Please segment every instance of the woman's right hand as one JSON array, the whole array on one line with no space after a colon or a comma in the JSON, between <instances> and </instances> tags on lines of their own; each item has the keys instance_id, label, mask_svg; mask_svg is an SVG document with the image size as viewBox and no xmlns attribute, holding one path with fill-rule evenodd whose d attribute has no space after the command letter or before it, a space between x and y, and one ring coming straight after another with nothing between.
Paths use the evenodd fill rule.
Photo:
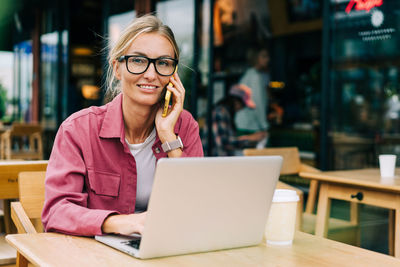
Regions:
<instances>
[{"instance_id":1,"label":"woman's right hand","mask_svg":"<svg viewBox=\"0 0 400 267\"><path fill-rule=\"evenodd\" d=\"M131 214L123 215L112 215L106 218L107 219L103 222L102 229L103 233L112 233L126 235L130 235L135 233L142 234L146 217L147 211L142 213Z\"/></svg>"}]
</instances>

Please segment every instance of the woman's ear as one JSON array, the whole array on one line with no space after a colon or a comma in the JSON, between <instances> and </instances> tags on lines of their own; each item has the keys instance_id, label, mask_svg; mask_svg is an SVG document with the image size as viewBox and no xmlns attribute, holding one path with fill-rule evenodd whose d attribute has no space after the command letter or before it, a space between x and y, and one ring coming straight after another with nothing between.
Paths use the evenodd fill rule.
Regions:
<instances>
[{"instance_id":1,"label":"woman's ear","mask_svg":"<svg viewBox=\"0 0 400 267\"><path fill-rule=\"evenodd\" d=\"M115 76L118 80L121 80L120 67L120 65L118 61L117 60L113 60L112 65L113 63L113 69Z\"/></svg>"}]
</instances>

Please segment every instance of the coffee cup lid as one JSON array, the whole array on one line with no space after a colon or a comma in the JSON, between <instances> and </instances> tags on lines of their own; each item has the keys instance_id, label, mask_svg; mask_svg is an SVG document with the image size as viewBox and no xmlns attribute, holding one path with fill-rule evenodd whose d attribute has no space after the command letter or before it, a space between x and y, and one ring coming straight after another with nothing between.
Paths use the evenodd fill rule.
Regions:
<instances>
[{"instance_id":1,"label":"coffee cup lid","mask_svg":"<svg viewBox=\"0 0 400 267\"><path fill-rule=\"evenodd\" d=\"M273 202L295 202L299 201L299 197L296 192L296 191L288 189L276 189L274 193L273 200Z\"/></svg>"},{"instance_id":2,"label":"coffee cup lid","mask_svg":"<svg viewBox=\"0 0 400 267\"><path fill-rule=\"evenodd\" d=\"M396 157L396 155L394 154L380 154L379 157Z\"/></svg>"}]
</instances>

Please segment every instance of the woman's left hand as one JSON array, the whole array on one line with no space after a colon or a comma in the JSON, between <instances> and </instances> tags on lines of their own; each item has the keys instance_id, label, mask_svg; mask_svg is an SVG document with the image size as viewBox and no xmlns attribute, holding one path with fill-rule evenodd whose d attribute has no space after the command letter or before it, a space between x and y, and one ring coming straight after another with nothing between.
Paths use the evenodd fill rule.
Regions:
<instances>
[{"instance_id":1,"label":"woman's left hand","mask_svg":"<svg viewBox=\"0 0 400 267\"><path fill-rule=\"evenodd\" d=\"M176 136L174 132L174 128L177 121L183 109L185 94L185 89L177 73L176 73L169 79L173 86L167 86L167 90L171 91L172 103L172 107L168 109L167 117L162 117L162 111L163 107L160 107L156 115L155 123L158 135L162 143L168 141L172 141L176 139Z\"/></svg>"}]
</instances>

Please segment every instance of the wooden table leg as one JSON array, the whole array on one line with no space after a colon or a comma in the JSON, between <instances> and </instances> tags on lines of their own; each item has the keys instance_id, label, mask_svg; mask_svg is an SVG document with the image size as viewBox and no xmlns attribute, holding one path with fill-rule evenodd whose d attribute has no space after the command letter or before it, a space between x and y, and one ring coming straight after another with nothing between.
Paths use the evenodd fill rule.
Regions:
<instances>
[{"instance_id":1,"label":"wooden table leg","mask_svg":"<svg viewBox=\"0 0 400 267\"><path fill-rule=\"evenodd\" d=\"M18 252L17 253L16 266L21 267L27 267L29 262L23 255Z\"/></svg>"},{"instance_id":2,"label":"wooden table leg","mask_svg":"<svg viewBox=\"0 0 400 267\"><path fill-rule=\"evenodd\" d=\"M389 251L389 255L394 255L394 246L395 224L395 210L391 209L389 209L388 229L388 236L389 246L388 244Z\"/></svg>"},{"instance_id":3,"label":"wooden table leg","mask_svg":"<svg viewBox=\"0 0 400 267\"><path fill-rule=\"evenodd\" d=\"M399 258L400 258L400 208L398 208L394 210L394 236L394 257Z\"/></svg>"},{"instance_id":4,"label":"wooden table leg","mask_svg":"<svg viewBox=\"0 0 400 267\"><path fill-rule=\"evenodd\" d=\"M361 245L361 236L359 224L360 224L359 215L359 203L355 202L350 202L350 220L351 224L357 226L356 231L356 244L359 248Z\"/></svg>"},{"instance_id":5,"label":"wooden table leg","mask_svg":"<svg viewBox=\"0 0 400 267\"><path fill-rule=\"evenodd\" d=\"M4 218L5 232L8 234L12 233L11 232L11 222L10 205L10 201L6 199L4 200L3 201L4 214Z\"/></svg>"},{"instance_id":6,"label":"wooden table leg","mask_svg":"<svg viewBox=\"0 0 400 267\"><path fill-rule=\"evenodd\" d=\"M316 180L311 180L310 182L308 198L306 205L306 209L305 212L308 213L312 214L314 212L315 204L316 199L318 190L318 181Z\"/></svg>"},{"instance_id":7,"label":"wooden table leg","mask_svg":"<svg viewBox=\"0 0 400 267\"><path fill-rule=\"evenodd\" d=\"M15 226L12 221L11 217L10 208L10 204L11 200L7 199L4 199L3 205L4 207L4 217L5 233L8 234L12 234L17 233L17 230Z\"/></svg>"},{"instance_id":8,"label":"wooden table leg","mask_svg":"<svg viewBox=\"0 0 400 267\"><path fill-rule=\"evenodd\" d=\"M315 236L327 237L328 227L330 212L331 201L329 198L328 193L329 185L325 183L321 183L321 185L319 195L317 213L317 214Z\"/></svg>"},{"instance_id":9,"label":"wooden table leg","mask_svg":"<svg viewBox=\"0 0 400 267\"><path fill-rule=\"evenodd\" d=\"M296 230L301 230L302 228L303 209L304 205L304 195L302 194L300 195L299 196L299 202L297 203L296 220Z\"/></svg>"}]
</instances>

